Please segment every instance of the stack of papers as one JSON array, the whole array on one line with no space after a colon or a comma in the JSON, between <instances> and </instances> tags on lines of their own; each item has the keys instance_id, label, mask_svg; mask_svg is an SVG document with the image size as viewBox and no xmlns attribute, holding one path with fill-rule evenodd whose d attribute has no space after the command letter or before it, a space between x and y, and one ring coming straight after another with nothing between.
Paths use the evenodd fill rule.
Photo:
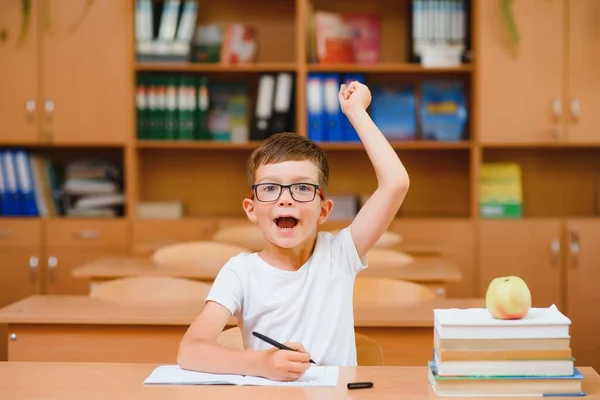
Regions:
<instances>
[{"instance_id":1,"label":"stack of papers","mask_svg":"<svg viewBox=\"0 0 600 400\"><path fill-rule=\"evenodd\" d=\"M264 378L259 377L230 374L216 374L192 371L182 369L177 365L165 365L155 368L153 372L145 379L144 384L168 384L191 385L207 384L208 385L245 385L268 386L319 386L323 387L332 386L336 386L339 378L339 371L338 367L332 366L311 366L302 377L295 381L287 382L274 381Z\"/></svg>"}]
</instances>

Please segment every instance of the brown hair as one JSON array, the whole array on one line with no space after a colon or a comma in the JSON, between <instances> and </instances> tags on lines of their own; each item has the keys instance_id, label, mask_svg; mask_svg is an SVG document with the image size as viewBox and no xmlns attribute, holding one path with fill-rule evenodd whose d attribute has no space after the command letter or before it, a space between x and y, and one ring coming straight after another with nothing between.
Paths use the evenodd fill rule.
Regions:
<instances>
[{"instance_id":1,"label":"brown hair","mask_svg":"<svg viewBox=\"0 0 600 400\"><path fill-rule=\"evenodd\" d=\"M258 167L262 165L287 161L301 161L306 160L311 161L319 168L319 184L325 194L327 188L329 173L329 167L327 157L320 147L305 137L295 133L283 132L274 134L262 142L253 152L250 157L248 165L248 182L250 187L254 184L255 174Z\"/></svg>"}]
</instances>

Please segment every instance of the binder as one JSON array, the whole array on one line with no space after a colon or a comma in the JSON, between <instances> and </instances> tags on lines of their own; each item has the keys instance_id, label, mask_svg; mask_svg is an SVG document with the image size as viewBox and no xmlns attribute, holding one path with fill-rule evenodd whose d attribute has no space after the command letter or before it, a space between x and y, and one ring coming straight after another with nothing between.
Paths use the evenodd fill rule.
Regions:
<instances>
[{"instance_id":1,"label":"binder","mask_svg":"<svg viewBox=\"0 0 600 400\"><path fill-rule=\"evenodd\" d=\"M307 78L306 91L307 115L307 134L309 139L316 142L327 141L326 121L324 109L324 88L322 75L317 73L309 73Z\"/></svg>"},{"instance_id":2,"label":"binder","mask_svg":"<svg viewBox=\"0 0 600 400\"><path fill-rule=\"evenodd\" d=\"M0 151L0 215L7 215L8 206L7 201L8 201L8 197L6 194L5 176L3 170L3 156Z\"/></svg>"},{"instance_id":3,"label":"binder","mask_svg":"<svg viewBox=\"0 0 600 400\"><path fill-rule=\"evenodd\" d=\"M270 130L270 134L291 131L290 123L292 111L291 109L293 93L293 77L291 73L278 73L276 80L275 92L273 106L272 125Z\"/></svg>"},{"instance_id":4,"label":"binder","mask_svg":"<svg viewBox=\"0 0 600 400\"><path fill-rule=\"evenodd\" d=\"M32 174L29 165L29 157L25 151L20 150L13 153L15 167L15 171L17 179L17 185L19 193L19 198L21 202L21 211L23 216L37 216L38 212L34 190Z\"/></svg>"},{"instance_id":5,"label":"binder","mask_svg":"<svg viewBox=\"0 0 600 400\"><path fill-rule=\"evenodd\" d=\"M344 122L339 100L339 93L341 81L340 75L336 73L322 74L323 82L323 97L324 99L323 106L326 122L326 136L328 141L344 141Z\"/></svg>"},{"instance_id":6,"label":"binder","mask_svg":"<svg viewBox=\"0 0 600 400\"><path fill-rule=\"evenodd\" d=\"M4 176L5 190L5 199L3 208L6 216L18 216L22 215L21 206L15 170L15 165L13 160L14 156L10 151L5 151L1 154L0 154Z\"/></svg>"},{"instance_id":7,"label":"binder","mask_svg":"<svg viewBox=\"0 0 600 400\"><path fill-rule=\"evenodd\" d=\"M271 126L272 122L271 120L273 113L273 105L275 93L275 76L272 74L261 74L258 85L257 98L255 112L255 120L251 134L251 140L265 140L272 132Z\"/></svg>"},{"instance_id":8,"label":"binder","mask_svg":"<svg viewBox=\"0 0 600 400\"><path fill-rule=\"evenodd\" d=\"M199 140L209 140L211 137L208 125L208 117L210 109L210 94L208 82L208 78L203 75L198 77L197 81L193 83L198 85L197 86L193 94L198 97L195 105L196 118L194 123L196 133L195 138Z\"/></svg>"}]
</instances>

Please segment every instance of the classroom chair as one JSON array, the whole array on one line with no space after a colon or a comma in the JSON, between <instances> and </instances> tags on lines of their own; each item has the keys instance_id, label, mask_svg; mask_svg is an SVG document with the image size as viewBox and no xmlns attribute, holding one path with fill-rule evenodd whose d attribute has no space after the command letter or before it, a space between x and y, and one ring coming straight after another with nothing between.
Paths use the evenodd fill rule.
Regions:
<instances>
[{"instance_id":1,"label":"classroom chair","mask_svg":"<svg viewBox=\"0 0 600 400\"><path fill-rule=\"evenodd\" d=\"M402 236L395 232L389 231L385 231L375 244L373 245L373 249L392 249L399 245L402 241ZM340 230L333 230L329 232L333 235L338 234Z\"/></svg>"},{"instance_id":2,"label":"classroom chair","mask_svg":"<svg viewBox=\"0 0 600 400\"><path fill-rule=\"evenodd\" d=\"M171 267L186 268L205 271L209 275L216 276L225 263L232 257L241 253L248 253L252 252L250 249L232 244L213 241L188 241L164 246L154 251L150 258L155 265L167 268Z\"/></svg>"},{"instance_id":3,"label":"classroom chair","mask_svg":"<svg viewBox=\"0 0 600 400\"><path fill-rule=\"evenodd\" d=\"M146 277L131 277L121 278L104 282L97 285L91 290L89 296L104 301L116 304L134 306L155 307L189 305L195 305L202 306L209 292L211 285L207 283L181 278L157 276L148 276Z\"/></svg>"},{"instance_id":4,"label":"classroom chair","mask_svg":"<svg viewBox=\"0 0 600 400\"><path fill-rule=\"evenodd\" d=\"M221 227L213 234L212 239L213 241L235 245L247 248L253 251L261 251L264 246L264 237L262 232L258 226L252 223L244 223L231 226Z\"/></svg>"},{"instance_id":5,"label":"classroom chair","mask_svg":"<svg viewBox=\"0 0 600 400\"><path fill-rule=\"evenodd\" d=\"M425 286L417 283L393 279L366 277L362 277L358 276L355 280L353 300L354 306L362 306L401 307L429 300L436 298L436 294L431 290Z\"/></svg>"},{"instance_id":6,"label":"classroom chair","mask_svg":"<svg viewBox=\"0 0 600 400\"><path fill-rule=\"evenodd\" d=\"M369 337L359 333L355 333L355 341L357 352L357 361L359 366L379 366L383 365L383 353L379 344ZM243 350L244 346L240 328L238 326L224 330L217 339L217 343L229 347Z\"/></svg>"},{"instance_id":7,"label":"classroom chair","mask_svg":"<svg viewBox=\"0 0 600 400\"><path fill-rule=\"evenodd\" d=\"M387 248L372 248L367 254L368 263L370 269L384 269L399 268L414 262L415 258L405 253L398 250Z\"/></svg>"}]
</instances>

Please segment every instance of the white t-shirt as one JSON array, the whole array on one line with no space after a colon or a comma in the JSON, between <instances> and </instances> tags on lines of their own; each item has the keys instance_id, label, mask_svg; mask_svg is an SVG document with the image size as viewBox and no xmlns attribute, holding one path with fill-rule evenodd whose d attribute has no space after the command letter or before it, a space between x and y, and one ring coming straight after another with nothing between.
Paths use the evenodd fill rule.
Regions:
<instances>
[{"instance_id":1,"label":"white t-shirt","mask_svg":"<svg viewBox=\"0 0 600 400\"><path fill-rule=\"evenodd\" d=\"M360 259L350 233L351 228L347 227L334 236L327 232L319 232L313 254L298 271L289 271L278 269L268 264L256 253L245 253L232 257L223 267L217 276L206 300L212 300L226 307L239 321L245 348L259 350L272 348L273 346L253 336L253 330L280 342L300 342L311 356L318 365L357 366L354 327L353 302L354 279L357 273L367 267L366 256Z\"/></svg>"}]
</instances>

